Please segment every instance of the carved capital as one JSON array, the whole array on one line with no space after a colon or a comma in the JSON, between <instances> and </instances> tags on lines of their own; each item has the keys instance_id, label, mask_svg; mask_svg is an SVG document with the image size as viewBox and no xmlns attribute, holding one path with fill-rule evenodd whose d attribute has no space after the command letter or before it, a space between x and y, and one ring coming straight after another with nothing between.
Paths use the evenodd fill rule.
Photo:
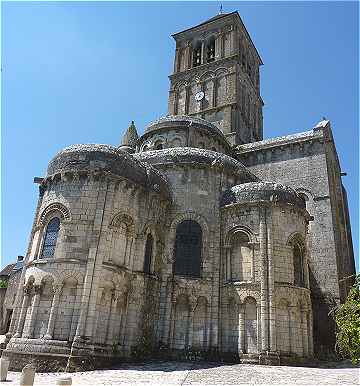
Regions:
<instances>
[{"instance_id":1,"label":"carved capital","mask_svg":"<svg viewBox=\"0 0 360 386\"><path fill-rule=\"evenodd\" d=\"M42 286L40 285L34 285L35 296L36 295L40 295L42 290Z\"/></svg>"}]
</instances>

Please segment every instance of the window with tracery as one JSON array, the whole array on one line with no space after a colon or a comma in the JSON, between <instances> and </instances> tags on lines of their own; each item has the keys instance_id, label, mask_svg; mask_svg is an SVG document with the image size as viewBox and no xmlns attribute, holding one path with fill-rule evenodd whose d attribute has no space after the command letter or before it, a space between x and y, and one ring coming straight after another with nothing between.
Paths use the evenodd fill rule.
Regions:
<instances>
[{"instance_id":1,"label":"window with tracery","mask_svg":"<svg viewBox=\"0 0 360 386\"><path fill-rule=\"evenodd\" d=\"M145 249L144 262L144 271L145 273L149 273L151 272L151 268L153 251L153 238L151 234L148 234L146 241Z\"/></svg>"},{"instance_id":2,"label":"window with tracery","mask_svg":"<svg viewBox=\"0 0 360 386\"><path fill-rule=\"evenodd\" d=\"M40 258L52 258L54 255L57 240L60 227L60 220L58 217L54 217L48 224L45 232L42 250Z\"/></svg>"},{"instance_id":3,"label":"window with tracery","mask_svg":"<svg viewBox=\"0 0 360 386\"><path fill-rule=\"evenodd\" d=\"M200 226L197 222L190 220L186 220L177 225L175 248L175 274L185 276L196 277L200 277L201 261L202 239L202 230Z\"/></svg>"}]
</instances>

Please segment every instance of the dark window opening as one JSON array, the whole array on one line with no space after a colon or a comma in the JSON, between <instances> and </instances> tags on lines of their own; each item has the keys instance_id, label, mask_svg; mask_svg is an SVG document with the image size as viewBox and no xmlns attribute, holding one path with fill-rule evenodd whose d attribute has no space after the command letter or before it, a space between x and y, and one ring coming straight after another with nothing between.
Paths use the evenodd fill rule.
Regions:
<instances>
[{"instance_id":1,"label":"dark window opening","mask_svg":"<svg viewBox=\"0 0 360 386\"><path fill-rule=\"evenodd\" d=\"M60 220L57 216L48 223L45 234L44 239L42 251L40 258L50 258L54 256L55 248L57 240L60 227Z\"/></svg>"},{"instance_id":2,"label":"dark window opening","mask_svg":"<svg viewBox=\"0 0 360 386\"><path fill-rule=\"evenodd\" d=\"M144 266L144 271L145 273L149 273L151 272L151 268L153 249L153 238L151 234L148 234L145 247Z\"/></svg>"},{"instance_id":3,"label":"dark window opening","mask_svg":"<svg viewBox=\"0 0 360 386\"><path fill-rule=\"evenodd\" d=\"M304 263L303 250L299 244L295 244L293 247L293 251L294 279L294 284L295 286L304 287Z\"/></svg>"},{"instance_id":4,"label":"dark window opening","mask_svg":"<svg viewBox=\"0 0 360 386\"><path fill-rule=\"evenodd\" d=\"M155 150L159 150L163 149L163 144L161 142L157 142L155 145Z\"/></svg>"},{"instance_id":5,"label":"dark window opening","mask_svg":"<svg viewBox=\"0 0 360 386\"><path fill-rule=\"evenodd\" d=\"M178 275L194 277L200 277L202 241L202 231L200 225L194 221L190 220L185 220L177 226L175 248L175 274Z\"/></svg>"},{"instance_id":6,"label":"dark window opening","mask_svg":"<svg viewBox=\"0 0 360 386\"><path fill-rule=\"evenodd\" d=\"M211 62L215 60L215 41L216 40L212 39L208 42L207 47L207 63Z\"/></svg>"},{"instance_id":7,"label":"dark window opening","mask_svg":"<svg viewBox=\"0 0 360 386\"><path fill-rule=\"evenodd\" d=\"M201 45L198 45L194 48L193 53L193 67L195 67L201 65Z\"/></svg>"}]
</instances>

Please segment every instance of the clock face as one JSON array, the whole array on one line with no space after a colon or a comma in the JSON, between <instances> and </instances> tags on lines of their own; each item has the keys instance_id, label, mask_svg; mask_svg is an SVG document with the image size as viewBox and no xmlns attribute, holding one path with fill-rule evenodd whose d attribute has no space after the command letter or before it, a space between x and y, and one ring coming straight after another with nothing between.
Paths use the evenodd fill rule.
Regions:
<instances>
[{"instance_id":1,"label":"clock face","mask_svg":"<svg viewBox=\"0 0 360 386\"><path fill-rule=\"evenodd\" d=\"M204 97L205 95L203 91L200 91L196 93L195 96L195 100L197 101L201 101Z\"/></svg>"}]
</instances>

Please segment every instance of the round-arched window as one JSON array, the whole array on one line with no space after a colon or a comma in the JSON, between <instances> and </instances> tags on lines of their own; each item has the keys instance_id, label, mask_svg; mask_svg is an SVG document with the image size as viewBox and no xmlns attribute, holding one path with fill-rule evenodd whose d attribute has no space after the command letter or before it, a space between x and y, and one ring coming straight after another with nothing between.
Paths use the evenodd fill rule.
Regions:
<instances>
[{"instance_id":1,"label":"round-arched window","mask_svg":"<svg viewBox=\"0 0 360 386\"><path fill-rule=\"evenodd\" d=\"M54 217L48 224L45 232L42 250L40 258L52 258L54 255L57 240L60 227L60 220L58 217Z\"/></svg>"},{"instance_id":2,"label":"round-arched window","mask_svg":"<svg viewBox=\"0 0 360 386\"><path fill-rule=\"evenodd\" d=\"M145 247L144 266L144 272L146 273L150 273L151 271L152 258L153 250L153 238L151 234L149 233L147 237Z\"/></svg>"},{"instance_id":3,"label":"round-arched window","mask_svg":"<svg viewBox=\"0 0 360 386\"><path fill-rule=\"evenodd\" d=\"M196 277L200 277L201 261L202 239L202 230L200 226L197 222L190 220L185 220L178 225L176 231L175 254L175 274L185 276Z\"/></svg>"}]
</instances>

